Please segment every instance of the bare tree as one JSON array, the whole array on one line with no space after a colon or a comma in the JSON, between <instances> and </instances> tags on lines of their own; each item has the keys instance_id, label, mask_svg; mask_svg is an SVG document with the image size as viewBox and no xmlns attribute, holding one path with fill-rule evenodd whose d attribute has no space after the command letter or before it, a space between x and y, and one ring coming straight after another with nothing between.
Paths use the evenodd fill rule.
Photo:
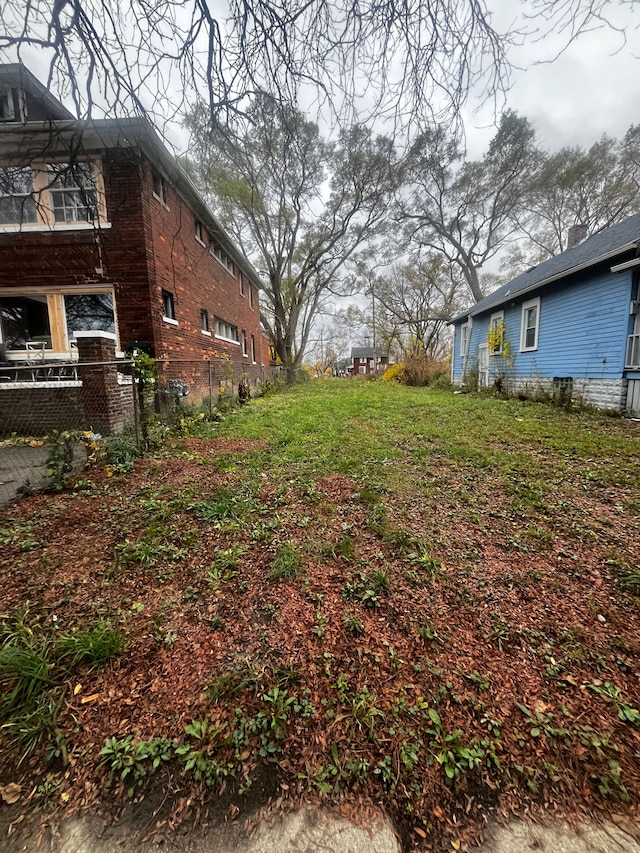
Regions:
<instances>
[{"instance_id":1,"label":"bare tree","mask_svg":"<svg viewBox=\"0 0 640 853\"><path fill-rule=\"evenodd\" d=\"M437 252L460 273L459 281L465 285L469 295L476 301L484 296L479 274L484 265L497 254L514 235L516 228L515 217L529 188L539 158L534 143L534 131L528 120L508 110L502 116L495 136L482 160L465 162L459 140L441 126L426 131L415 142L403 167L403 191L399 194L398 217L408 223L411 239L430 252Z\"/></svg>"},{"instance_id":2,"label":"bare tree","mask_svg":"<svg viewBox=\"0 0 640 853\"><path fill-rule=\"evenodd\" d=\"M392 144L386 137L375 137L361 124L342 131L336 143L323 140L316 125L308 121L300 111L263 94L254 99L245 118L237 117L233 124L211 126L207 108L193 115L189 122L198 143L197 171L221 220L263 276L262 323L291 381L305 353L314 319L340 287L340 277L345 266L381 229L390 201L394 173Z\"/></svg>"},{"instance_id":3,"label":"bare tree","mask_svg":"<svg viewBox=\"0 0 640 853\"><path fill-rule=\"evenodd\" d=\"M406 265L396 265L386 275L377 277L373 283L376 306L376 322L378 338L399 352L403 358L412 355L426 355L435 360L441 358L449 344L449 337L446 324L460 306L455 300L459 285L451 276L452 269L441 255L432 254L421 261Z\"/></svg>"},{"instance_id":4,"label":"bare tree","mask_svg":"<svg viewBox=\"0 0 640 853\"><path fill-rule=\"evenodd\" d=\"M605 136L586 150L580 147L564 148L554 153L542 156L531 189L517 218L518 224L533 250L525 253L524 263L538 262L565 250L569 227L576 224L586 225L587 233L593 234L605 229L640 210L640 126L631 126L622 142Z\"/></svg>"}]
</instances>

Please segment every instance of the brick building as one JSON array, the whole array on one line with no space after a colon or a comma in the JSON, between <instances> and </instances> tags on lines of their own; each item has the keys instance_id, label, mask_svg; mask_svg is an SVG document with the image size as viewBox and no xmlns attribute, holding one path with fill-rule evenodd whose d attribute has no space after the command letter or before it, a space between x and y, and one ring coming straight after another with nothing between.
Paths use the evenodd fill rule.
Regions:
<instances>
[{"instance_id":1,"label":"brick building","mask_svg":"<svg viewBox=\"0 0 640 853\"><path fill-rule=\"evenodd\" d=\"M116 351L123 352L137 344L154 356L177 361L227 359L234 365L234 375L258 381L269 361L259 326L258 274L222 228L185 172L180 168L148 122L141 118L76 121L23 65L0 65L0 358L9 363L40 359L45 363L73 359L77 354L77 332L100 331L116 335Z\"/></svg>"},{"instance_id":2,"label":"brick building","mask_svg":"<svg viewBox=\"0 0 640 853\"><path fill-rule=\"evenodd\" d=\"M352 367L349 372L354 376L376 374L384 372L388 366L389 362L388 356L383 354L382 348L376 347L368 347L352 347L351 352Z\"/></svg>"}]
</instances>

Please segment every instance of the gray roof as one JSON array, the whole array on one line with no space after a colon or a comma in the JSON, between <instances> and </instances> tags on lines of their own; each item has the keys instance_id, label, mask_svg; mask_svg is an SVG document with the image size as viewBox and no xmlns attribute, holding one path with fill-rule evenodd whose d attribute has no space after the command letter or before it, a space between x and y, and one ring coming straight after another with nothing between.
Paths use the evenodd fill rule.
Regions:
<instances>
[{"instance_id":1,"label":"gray roof","mask_svg":"<svg viewBox=\"0 0 640 853\"><path fill-rule=\"evenodd\" d=\"M351 358L363 358L382 357L383 353L382 349L378 347L375 348L375 354L373 347L353 347L351 350Z\"/></svg>"},{"instance_id":2,"label":"gray roof","mask_svg":"<svg viewBox=\"0 0 640 853\"><path fill-rule=\"evenodd\" d=\"M506 301L600 263L611 260L626 253L635 256L640 242L640 214L637 214L588 238L573 248L567 250L543 262L521 274L452 319L449 323L456 323L495 307Z\"/></svg>"}]
</instances>

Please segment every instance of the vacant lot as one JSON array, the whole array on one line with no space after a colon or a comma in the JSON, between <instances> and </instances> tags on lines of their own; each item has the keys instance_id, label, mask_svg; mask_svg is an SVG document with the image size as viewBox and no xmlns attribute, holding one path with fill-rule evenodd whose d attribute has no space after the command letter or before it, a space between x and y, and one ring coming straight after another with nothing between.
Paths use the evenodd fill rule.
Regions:
<instances>
[{"instance_id":1,"label":"vacant lot","mask_svg":"<svg viewBox=\"0 0 640 853\"><path fill-rule=\"evenodd\" d=\"M587 809L634 816L640 796L640 462L640 424L530 404L354 381L318 382L254 402L217 426L201 422L126 475L94 468L76 491L34 496L9 508L0 524L4 646L0 656L4 748L26 756L17 770L5 761L2 782L22 785L13 811L91 808L112 787L111 805L149 792L149 831L162 830L185 814L237 817L270 795L284 807L305 798L325 798L354 811L380 801L396 822L406 849L462 849L477 836L491 811L504 816L536 807L568 814Z\"/></svg>"}]
</instances>

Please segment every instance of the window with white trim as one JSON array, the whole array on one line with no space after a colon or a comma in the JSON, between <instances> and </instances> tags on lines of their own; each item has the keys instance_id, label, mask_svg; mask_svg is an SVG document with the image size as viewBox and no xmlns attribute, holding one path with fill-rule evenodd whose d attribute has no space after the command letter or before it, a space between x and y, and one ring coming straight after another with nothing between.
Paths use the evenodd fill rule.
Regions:
<instances>
[{"instance_id":1,"label":"window with white trim","mask_svg":"<svg viewBox=\"0 0 640 853\"><path fill-rule=\"evenodd\" d=\"M204 246L206 246L208 242L208 236L202 224L199 220L195 219L194 222L194 232L196 240Z\"/></svg>"},{"instance_id":2,"label":"window with white trim","mask_svg":"<svg viewBox=\"0 0 640 853\"><path fill-rule=\"evenodd\" d=\"M503 350L504 334L504 311L500 311L491 315L490 322L490 333L493 340L489 350L489 355L497 355L501 354Z\"/></svg>"},{"instance_id":3,"label":"window with white trim","mask_svg":"<svg viewBox=\"0 0 640 853\"><path fill-rule=\"evenodd\" d=\"M460 347L460 355L463 359L467 355L470 332L470 324L467 322L461 326Z\"/></svg>"},{"instance_id":4,"label":"window with white trim","mask_svg":"<svg viewBox=\"0 0 640 853\"><path fill-rule=\"evenodd\" d=\"M520 351L524 352L537 350L538 346L538 340L540 309L540 297L524 302L522 306Z\"/></svg>"},{"instance_id":5,"label":"window with white trim","mask_svg":"<svg viewBox=\"0 0 640 853\"><path fill-rule=\"evenodd\" d=\"M175 307L174 297L172 293L163 289L162 291L163 313L163 319L176 322Z\"/></svg>"},{"instance_id":6,"label":"window with white trim","mask_svg":"<svg viewBox=\"0 0 640 853\"><path fill-rule=\"evenodd\" d=\"M200 314L201 331L205 334L210 335L209 322L208 311L205 309L201 309Z\"/></svg>"},{"instance_id":7,"label":"window with white trim","mask_svg":"<svg viewBox=\"0 0 640 853\"><path fill-rule=\"evenodd\" d=\"M152 183L153 193L156 198L164 204L166 204L166 185L163 177L159 172L154 169L152 172Z\"/></svg>"},{"instance_id":8,"label":"window with white trim","mask_svg":"<svg viewBox=\"0 0 640 853\"><path fill-rule=\"evenodd\" d=\"M231 342L238 343L239 339L238 331L237 327L219 318L215 318L215 336Z\"/></svg>"},{"instance_id":9,"label":"window with white trim","mask_svg":"<svg viewBox=\"0 0 640 853\"><path fill-rule=\"evenodd\" d=\"M49 183L48 190L55 222L93 222L98 218L95 180L91 163L82 162L73 164L63 163L48 164L47 171Z\"/></svg>"},{"instance_id":10,"label":"window with white trim","mask_svg":"<svg viewBox=\"0 0 640 853\"><path fill-rule=\"evenodd\" d=\"M248 347L247 334L245 330L242 330L242 336L241 334L242 342L242 353L245 358L248 354Z\"/></svg>"},{"instance_id":11,"label":"window with white trim","mask_svg":"<svg viewBox=\"0 0 640 853\"><path fill-rule=\"evenodd\" d=\"M251 310L253 310L254 304L253 291L253 287L249 282L249 306Z\"/></svg>"},{"instance_id":12,"label":"window with white trim","mask_svg":"<svg viewBox=\"0 0 640 853\"><path fill-rule=\"evenodd\" d=\"M256 350L255 339L254 335L251 335L251 357L252 363L256 364Z\"/></svg>"},{"instance_id":13,"label":"window with white trim","mask_svg":"<svg viewBox=\"0 0 640 853\"><path fill-rule=\"evenodd\" d=\"M94 224L99 220L106 223L106 210L100 161L86 160L82 161L45 163L33 162L28 166L12 166L0 168L0 226L8 226L2 230L11 230L15 226L35 226L49 228L74 226L81 227Z\"/></svg>"}]
</instances>

